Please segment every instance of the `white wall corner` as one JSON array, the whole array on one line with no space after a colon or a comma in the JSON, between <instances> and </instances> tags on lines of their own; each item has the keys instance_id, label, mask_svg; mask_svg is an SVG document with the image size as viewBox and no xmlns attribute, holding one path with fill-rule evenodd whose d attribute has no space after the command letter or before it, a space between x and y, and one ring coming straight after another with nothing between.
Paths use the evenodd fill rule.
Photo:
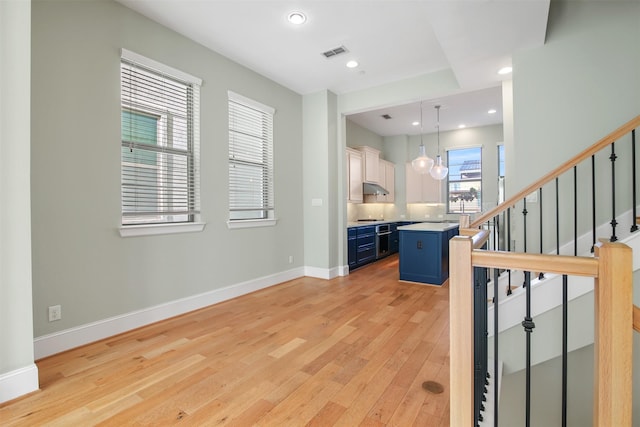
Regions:
<instances>
[{"instance_id":1,"label":"white wall corner","mask_svg":"<svg viewBox=\"0 0 640 427\"><path fill-rule=\"evenodd\" d=\"M350 275L349 274L349 267L348 265L344 265L339 267L338 266L339 271L338 275L342 277Z\"/></svg>"},{"instance_id":2,"label":"white wall corner","mask_svg":"<svg viewBox=\"0 0 640 427\"><path fill-rule=\"evenodd\" d=\"M335 278L339 276L344 276L344 266L340 267L327 268L323 268L308 266L304 267L305 276L311 277L328 280ZM348 266L346 269L348 275Z\"/></svg>"},{"instance_id":3,"label":"white wall corner","mask_svg":"<svg viewBox=\"0 0 640 427\"><path fill-rule=\"evenodd\" d=\"M140 310L109 318L54 333L34 338L34 352L36 360L64 351L119 334L137 328L186 313L288 281L304 276L304 269L300 267L275 274L254 279L219 289L188 297Z\"/></svg>"},{"instance_id":4,"label":"white wall corner","mask_svg":"<svg viewBox=\"0 0 640 427\"><path fill-rule=\"evenodd\" d=\"M38 374L38 368L34 363L25 367L0 375L0 404L35 391L39 389Z\"/></svg>"}]
</instances>

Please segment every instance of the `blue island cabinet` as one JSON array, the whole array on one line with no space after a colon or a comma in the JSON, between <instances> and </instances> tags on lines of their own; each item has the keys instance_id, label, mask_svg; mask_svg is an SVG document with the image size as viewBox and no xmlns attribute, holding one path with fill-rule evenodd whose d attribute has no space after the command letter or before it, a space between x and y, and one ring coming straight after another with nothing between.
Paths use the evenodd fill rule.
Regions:
<instances>
[{"instance_id":1,"label":"blue island cabinet","mask_svg":"<svg viewBox=\"0 0 640 427\"><path fill-rule=\"evenodd\" d=\"M458 226L446 224L416 224L399 228L400 241L399 254L399 270L400 280L424 283L437 285L441 285L449 278L449 239L458 234Z\"/></svg>"}]
</instances>

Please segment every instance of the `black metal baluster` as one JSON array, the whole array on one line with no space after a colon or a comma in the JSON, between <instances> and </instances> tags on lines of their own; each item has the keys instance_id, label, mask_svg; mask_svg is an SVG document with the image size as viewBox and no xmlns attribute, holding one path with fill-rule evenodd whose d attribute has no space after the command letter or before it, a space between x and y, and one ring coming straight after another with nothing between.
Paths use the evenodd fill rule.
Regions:
<instances>
[{"instance_id":1,"label":"black metal baluster","mask_svg":"<svg viewBox=\"0 0 640 427\"><path fill-rule=\"evenodd\" d=\"M633 129L631 133L632 137L632 194L633 206L632 204L633 216L632 220L633 222L630 231L634 232L638 230L637 220L636 191L636 160L635 129Z\"/></svg>"},{"instance_id":2,"label":"black metal baluster","mask_svg":"<svg viewBox=\"0 0 640 427\"><path fill-rule=\"evenodd\" d=\"M611 144L611 154L609 158L611 161L612 181L611 179L612 185L612 219L610 223L612 228L612 235L610 239L611 242L614 242L618 240L617 235L616 237L615 231L617 224L615 212L615 162L617 158L615 151L615 142Z\"/></svg>"},{"instance_id":3,"label":"black metal baluster","mask_svg":"<svg viewBox=\"0 0 640 427\"><path fill-rule=\"evenodd\" d=\"M530 287L531 273L528 271L524 273L526 286L526 314L524 319L522 325L526 334L526 403L526 418L525 423L526 427L530 427L531 409L531 334L536 326L531 317L531 291Z\"/></svg>"},{"instance_id":4,"label":"black metal baluster","mask_svg":"<svg viewBox=\"0 0 640 427\"><path fill-rule=\"evenodd\" d=\"M487 269L480 267L474 267L474 357L475 373L474 384L475 394L474 399L476 423L484 419L482 413L485 409L484 404L486 400L487 386L488 348L488 319L487 290Z\"/></svg>"},{"instance_id":5,"label":"black metal baluster","mask_svg":"<svg viewBox=\"0 0 640 427\"><path fill-rule=\"evenodd\" d=\"M562 305L563 319L563 333L562 338L563 342L562 355L562 427L567 427L567 391L568 355L568 276L563 274L563 301Z\"/></svg>"},{"instance_id":6,"label":"black metal baluster","mask_svg":"<svg viewBox=\"0 0 640 427\"><path fill-rule=\"evenodd\" d=\"M577 218L578 214L577 209L577 166L574 166L573 171L574 169L574 256L577 256Z\"/></svg>"},{"instance_id":7,"label":"black metal baluster","mask_svg":"<svg viewBox=\"0 0 640 427\"><path fill-rule=\"evenodd\" d=\"M511 208L507 208L507 251L511 252ZM508 273L508 283L507 296L511 295L512 293L511 278L511 271L509 268Z\"/></svg>"},{"instance_id":8,"label":"black metal baluster","mask_svg":"<svg viewBox=\"0 0 640 427\"><path fill-rule=\"evenodd\" d=\"M494 400L494 407L493 411L494 415L494 427L498 427L498 413L499 415L498 398L499 394L498 373L499 365L498 367L499 355L498 339L499 333L499 317L498 308L499 296L497 284L498 284L498 270L494 268L494 364L493 368L494 394L493 398Z\"/></svg>"},{"instance_id":9,"label":"black metal baluster","mask_svg":"<svg viewBox=\"0 0 640 427\"><path fill-rule=\"evenodd\" d=\"M596 241L596 190L595 167L595 155L592 155L591 159L592 169L592 244L591 251L593 254Z\"/></svg>"},{"instance_id":10,"label":"black metal baluster","mask_svg":"<svg viewBox=\"0 0 640 427\"><path fill-rule=\"evenodd\" d=\"M557 255L561 254L560 253L559 238L559 179L557 176L555 180L556 196L556 247Z\"/></svg>"},{"instance_id":11,"label":"black metal baluster","mask_svg":"<svg viewBox=\"0 0 640 427\"><path fill-rule=\"evenodd\" d=\"M540 254L544 253L543 252L543 216L542 195L542 187L540 187L539 190L539 217L540 239ZM543 272L539 272L538 280L539 279L540 280L544 279L544 274Z\"/></svg>"},{"instance_id":12,"label":"black metal baluster","mask_svg":"<svg viewBox=\"0 0 640 427\"><path fill-rule=\"evenodd\" d=\"M526 253L527 251L527 228L526 217L528 212L526 208L526 196L523 200L523 212L522 210L523 218L523 252ZM528 284L526 280L526 278L522 286L527 288Z\"/></svg>"},{"instance_id":13,"label":"black metal baluster","mask_svg":"<svg viewBox=\"0 0 640 427\"><path fill-rule=\"evenodd\" d=\"M522 210L523 218L523 252L527 253L527 236L526 217L528 213L528 212L526 208L526 196L523 200L523 212Z\"/></svg>"}]
</instances>

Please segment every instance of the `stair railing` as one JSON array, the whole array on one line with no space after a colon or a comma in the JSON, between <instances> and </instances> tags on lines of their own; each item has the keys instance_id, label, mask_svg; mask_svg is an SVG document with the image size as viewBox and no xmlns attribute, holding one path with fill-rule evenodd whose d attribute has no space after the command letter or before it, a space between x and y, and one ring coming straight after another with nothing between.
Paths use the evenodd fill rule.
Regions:
<instances>
[{"instance_id":1,"label":"stair railing","mask_svg":"<svg viewBox=\"0 0 640 427\"><path fill-rule=\"evenodd\" d=\"M606 232L603 228L597 231L597 226L607 221L610 227L610 241L619 240L620 226L629 221L629 233L637 232L639 219L636 213L637 188L636 181L636 128L640 126L640 116L637 116L594 144L494 208L470 221L470 228L488 228L494 233L491 248L499 250L545 253L560 253L576 255L590 249L592 253L598 234ZM512 284L512 273L509 269L505 294L510 295L519 284ZM578 211L591 209L590 219L585 215L579 218ZM579 237L579 233L586 237L591 230L591 242ZM539 281L544 279L544 271L539 271L536 277ZM529 243L536 238L540 239L537 245ZM618 218L617 212L626 212ZM551 243L555 235L555 246ZM555 234L550 230L555 226ZM561 239L565 246L561 249ZM599 161L596 169L596 156ZM628 211L633 219L629 220ZM513 277L522 277L521 273Z\"/></svg>"},{"instance_id":2,"label":"stair railing","mask_svg":"<svg viewBox=\"0 0 640 427\"><path fill-rule=\"evenodd\" d=\"M530 421L530 343L535 324L531 314L531 271L536 272L535 279L545 281L545 273L562 274L563 314L562 371L562 425L566 427L567 417L568 305L568 275L586 275L600 281L599 289L611 289L601 282L611 280L601 264L608 258L602 252L617 254L620 249L616 246L610 248L610 243L596 243L597 207L600 219L610 214L611 242L618 241L616 211L631 209L633 218L630 233L637 231L636 188L635 129L640 127L640 116L637 116L591 146L522 190L495 208L467 222L468 218L461 218L461 235L471 236L471 248L456 248L452 239L450 248L451 300L458 301L451 304L451 419L452 425L474 425L481 420L484 407L480 395L485 391L484 384L488 369L486 284L492 278L488 271L493 268L494 335L494 372L498 372L498 301L512 294L512 272L519 271L525 277L522 285L526 294L526 313L522 325L526 333L526 426ZM606 297L624 305L620 312L627 318L630 312L640 332L640 311L627 310L628 306L633 307L631 293L619 291L617 283L614 292ZM553 233L543 234L543 216L545 226L555 223L555 255L545 255L544 236L550 237ZM581 253L597 250L595 257L578 257L578 232L591 228L591 242L581 248ZM578 224L578 195L583 206L591 202L591 224ZM627 425L599 418L611 410L597 406L593 425ZM616 175L618 184L631 175L631 194L621 193L616 201ZM470 391L476 399L466 403L469 407L461 407L453 401L458 399L458 393ZM578 187L578 166L585 175L590 167L591 180L582 179L580 183L591 181L590 191ZM561 256L561 220L565 220L562 231L573 229L573 239L563 236L565 243L573 244L571 249L565 247ZM603 173L601 164L596 178L596 154L602 163L606 154L611 173ZM560 179L565 186L573 188L573 200L560 197ZM539 245L527 244L527 230L537 225L539 233L529 233L529 237L539 235ZM498 425L498 389L494 386L494 426ZM503 271L509 282L505 293L499 288L499 275ZM624 163L615 166L618 159L616 140L622 148ZM610 179L611 191L596 191L596 184L604 185ZM518 229L521 225L518 244L511 240L512 228ZM596 396L603 396L598 384L609 381L596 376ZM555 207L555 216L542 210L543 187L547 211L551 212ZM495 252L478 251L487 242ZM529 213L538 214L538 221L526 221ZM624 152L630 139L631 153L628 157ZM470 274L471 279L465 277L460 281L460 271ZM464 331L464 339L472 341L461 343L460 331ZM596 321L611 314L602 315L596 312ZM486 235L487 229L492 231L493 239ZM528 204L527 199L531 194L535 200ZM535 202L539 203L538 209L530 209ZM465 251L469 251L473 259L469 261ZM470 388L466 380L475 378ZM514 215L522 207L522 216ZM527 254L535 246L536 254ZM608 338L602 336L595 341L600 342ZM464 421L456 422L458 415L463 417ZM551 253L550 246L547 241L546 251ZM616 407L614 413L625 412ZM560 207L561 199L563 204L562 217ZM469 360L469 354L474 354L473 360ZM571 222L572 215L573 227L567 227ZM486 229L479 235L478 229ZM620 330L630 331L628 326ZM475 306L473 296L475 291L476 297ZM470 291L471 301L467 300ZM580 266L576 271L574 264Z\"/></svg>"},{"instance_id":3,"label":"stair railing","mask_svg":"<svg viewBox=\"0 0 640 427\"><path fill-rule=\"evenodd\" d=\"M581 257L478 250L488 239L486 230L462 230L461 235L450 240L450 395L450 422L452 426L478 426L478 405L476 364L473 357L477 333L474 329L474 268L483 268L532 271L544 271L569 276L585 276L594 278L595 310L594 417L594 426L632 426L632 379L631 375L633 339L632 328L634 317L631 248L621 243L601 242L595 245L595 257ZM530 359L527 368L527 393L525 425L530 425ZM523 324L528 337L534 325L530 315L530 295L527 299L527 312ZM494 344L495 348L494 361L498 360L498 310L494 310ZM498 409L497 388L494 400L494 426L498 425ZM635 317L640 323L640 313Z\"/></svg>"},{"instance_id":4,"label":"stair railing","mask_svg":"<svg viewBox=\"0 0 640 427\"><path fill-rule=\"evenodd\" d=\"M548 173L535 182L525 188L494 208L474 219L470 223L470 228L478 228L484 223L491 220L519 202L525 200L527 196L537 191L566 172L572 170L579 164L588 159L592 159L595 154L608 147L628 134L632 134L632 143L635 147L635 129L640 127L640 115L626 123L574 157L562 164L554 170Z\"/></svg>"}]
</instances>

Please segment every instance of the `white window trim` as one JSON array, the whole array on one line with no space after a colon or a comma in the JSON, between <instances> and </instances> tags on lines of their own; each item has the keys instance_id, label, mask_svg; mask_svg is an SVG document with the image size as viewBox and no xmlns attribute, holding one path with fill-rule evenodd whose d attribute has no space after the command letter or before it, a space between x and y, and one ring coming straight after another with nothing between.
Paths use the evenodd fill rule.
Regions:
<instances>
[{"instance_id":1,"label":"white window trim","mask_svg":"<svg viewBox=\"0 0 640 427\"><path fill-rule=\"evenodd\" d=\"M246 97L237 93L228 90L228 99L245 105L251 107L255 108L271 115L275 115L276 109L270 106L268 106L252 99Z\"/></svg>"},{"instance_id":2,"label":"white window trim","mask_svg":"<svg viewBox=\"0 0 640 427\"><path fill-rule=\"evenodd\" d=\"M121 237L131 237L142 236L159 235L185 233L196 232L200 232L205 228L206 222L186 222L184 223L173 223L153 224L131 225L123 226L119 228L119 233Z\"/></svg>"},{"instance_id":3,"label":"white window trim","mask_svg":"<svg viewBox=\"0 0 640 427\"><path fill-rule=\"evenodd\" d=\"M118 230L121 237L128 237L171 234L195 232L201 232L205 227L206 223L198 221L199 214L196 214L192 222L145 224L129 224L125 225L121 224ZM190 74L139 54L124 48L120 48L121 58L144 66L163 74L167 74L184 81L196 85L195 90L199 91L203 83L203 80ZM194 166L194 179L199 182L200 177L200 165L198 160ZM195 129L194 142L195 146L199 146L199 126ZM200 107L198 107L196 119L199 122ZM197 185L199 189L199 183Z\"/></svg>"},{"instance_id":4,"label":"white window trim","mask_svg":"<svg viewBox=\"0 0 640 427\"><path fill-rule=\"evenodd\" d=\"M268 211L268 218L252 219L227 219L227 225L228 229L241 229L248 228L269 227L277 225L278 220L275 216L275 204L274 208ZM253 99L244 96L230 90L227 91L228 100L245 105L249 107L254 108L270 115L275 116L277 110L273 107L261 103Z\"/></svg>"},{"instance_id":5,"label":"white window trim","mask_svg":"<svg viewBox=\"0 0 640 427\"><path fill-rule=\"evenodd\" d=\"M253 228L275 226L278 220L277 218L269 218L265 219L259 219L237 220L227 220L227 227L230 229Z\"/></svg>"},{"instance_id":6,"label":"white window trim","mask_svg":"<svg viewBox=\"0 0 640 427\"><path fill-rule=\"evenodd\" d=\"M181 79L187 82L196 84L202 87L202 79L189 74L183 71L174 68L123 48L121 50L121 58L140 64L157 71L171 75L176 78Z\"/></svg>"}]
</instances>

